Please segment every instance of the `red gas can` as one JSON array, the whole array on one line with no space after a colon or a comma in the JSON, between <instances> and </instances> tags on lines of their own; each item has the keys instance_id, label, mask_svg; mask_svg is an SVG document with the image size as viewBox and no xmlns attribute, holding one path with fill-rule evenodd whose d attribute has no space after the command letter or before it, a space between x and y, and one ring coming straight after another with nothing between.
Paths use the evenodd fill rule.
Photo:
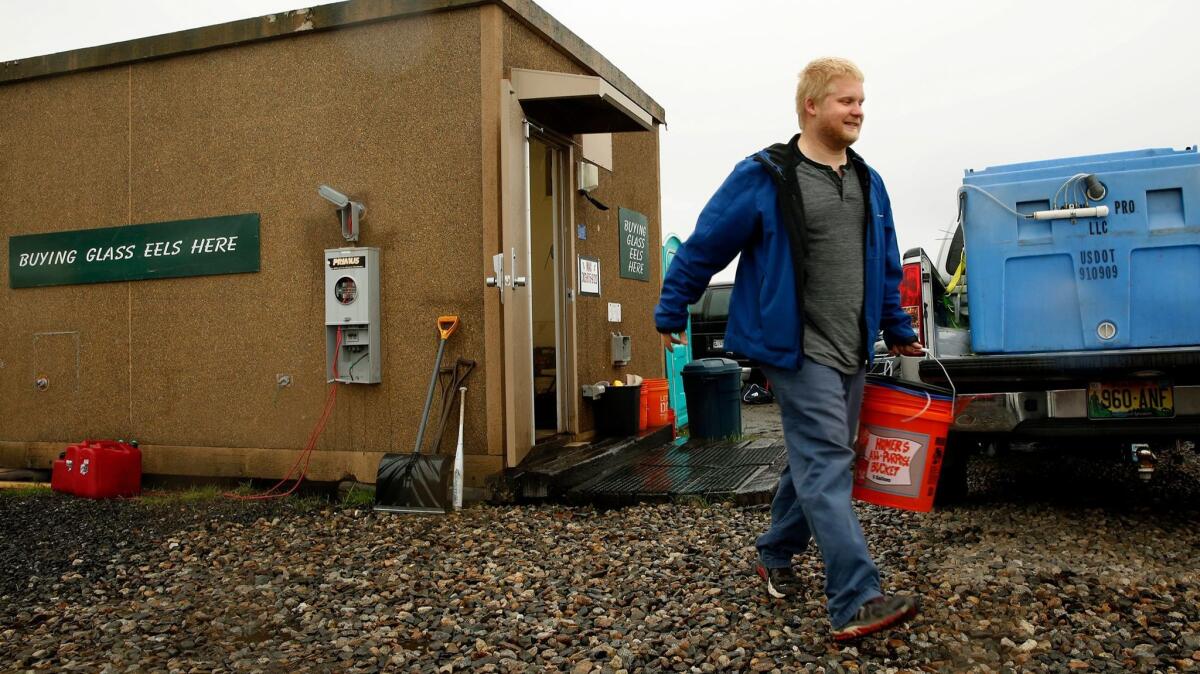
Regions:
<instances>
[{"instance_id":1,"label":"red gas can","mask_svg":"<svg viewBox=\"0 0 1200 674\"><path fill-rule=\"evenodd\" d=\"M54 461L52 470L51 481L51 487L53 491L65 493L73 493L73 488L72 481L74 474L71 470L74 466L68 464L66 458L66 453L63 451L58 459Z\"/></svg>"},{"instance_id":2,"label":"red gas can","mask_svg":"<svg viewBox=\"0 0 1200 674\"><path fill-rule=\"evenodd\" d=\"M125 444L125 464L122 474L126 479L122 487L122 495L128 497L140 496L141 490L142 466L142 457L140 449L136 441Z\"/></svg>"},{"instance_id":3,"label":"red gas can","mask_svg":"<svg viewBox=\"0 0 1200 674\"><path fill-rule=\"evenodd\" d=\"M77 460L75 464L74 494L89 498L131 497L140 494L141 466L141 455L139 449L127 443L108 440L88 440L76 449ZM68 461L70 457L70 448L68 448Z\"/></svg>"},{"instance_id":4,"label":"red gas can","mask_svg":"<svg viewBox=\"0 0 1200 674\"><path fill-rule=\"evenodd\" d=\"M68 446L64 452L60 454L60 458L55 461L52 473L52 490L75 495L78 489L79 467L79 451L83 444L73 444Z\"/></svg>"}]
</instances>

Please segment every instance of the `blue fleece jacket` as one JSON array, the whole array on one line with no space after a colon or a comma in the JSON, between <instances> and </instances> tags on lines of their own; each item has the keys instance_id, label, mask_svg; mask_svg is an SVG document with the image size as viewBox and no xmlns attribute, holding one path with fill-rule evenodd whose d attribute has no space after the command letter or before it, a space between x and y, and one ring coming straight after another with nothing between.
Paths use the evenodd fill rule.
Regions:
<instances>
[{"instance_id":1,"label":"blue fleece jacket","mask_svg":"<svg viewBox=\"0 0 1200 674\"><path fill-rule=\"evenodd\" d=\"M740 253L725 340L725 348L758 362L794 371L803 364L803 276L797 277L794 270L803 268L804 221L802 199L794 177L797 135L787 145L777 144L739 162L700 214L695 231L678 250L664 282L654 318L658 332L681 332L686 329L689 305L699 300L712 277ZM911 343L917 339L909 316L899 306L899 285L902 274L889 197L880 176L852 151L848 151L853 168L869 179L863 183L867 204L865 243L863 329L867 360L873 360L873 345L880 328L888 345Z\"/></svg>"}]
</instances>

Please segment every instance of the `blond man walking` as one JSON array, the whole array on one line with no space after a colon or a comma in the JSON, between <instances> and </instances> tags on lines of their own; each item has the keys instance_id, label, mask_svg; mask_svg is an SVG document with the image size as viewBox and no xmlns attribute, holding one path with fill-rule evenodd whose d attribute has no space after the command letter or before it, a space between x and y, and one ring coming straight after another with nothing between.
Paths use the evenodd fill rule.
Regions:
<instances>
[{"instance_id":1,"label":"blond man walking","mask_svg":"<svg viewBox=\"0 0 1200 674\"><path fill-rule=\"evenodd\" d=\"M795 105L801 132L785 143L774 144L740 162L702 211L694 233L678 251L665 280L654 320L666 349L684 341L689 305L699 299L712 276L740 254L725 341L726 348L760 363L779 401L789 460L772 503L770 528L757 539L757 572L771 598L794 599L803 591L791 560L815 541L825 563L827 604L835 641L853 640L912 618L919 610L914 597L882 595L879 576L851 503L853 448L867 364L872 361L875 336L881 329L892 354L919 355L922 348L899 301L900 261L889 198L881 178L850 146L859 139L864 119L863 74L852 62L827 57L809 63L800 74Z\"/></svg>"}]
</instances>

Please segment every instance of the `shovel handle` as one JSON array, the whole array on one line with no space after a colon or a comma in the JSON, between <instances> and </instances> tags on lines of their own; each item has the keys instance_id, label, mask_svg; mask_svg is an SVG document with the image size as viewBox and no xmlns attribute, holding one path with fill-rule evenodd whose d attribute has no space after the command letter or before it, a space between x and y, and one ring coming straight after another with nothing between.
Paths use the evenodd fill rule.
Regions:
<instances>
[{"instance_id":1,"label":"shovel handle","mask_svg":"<svg viewBox=\"0 0 1200 674\"><path fill-rule=\"evenodd\" d=\"M447 340L458 328L460 324L459 316L454 315L439 316L437 320L437 326L441 340Z\"/></svg>"}]
</instances>

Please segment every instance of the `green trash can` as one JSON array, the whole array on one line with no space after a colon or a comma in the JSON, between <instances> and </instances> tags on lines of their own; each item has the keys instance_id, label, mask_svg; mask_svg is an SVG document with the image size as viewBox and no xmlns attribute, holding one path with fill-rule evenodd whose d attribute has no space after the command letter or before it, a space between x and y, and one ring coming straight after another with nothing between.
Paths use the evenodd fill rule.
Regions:
<instances>
[{"instance_id":1,"label":"green trash can","mask_svg":"<svg viewBox=\"0 0 1200 674\"><path fill-rule=\"evenodd\" d=\"M715 439L739 437L742 431L740 390L741 386L741 368L736 361L723 358L702 358L687 364L681 371L688 413L690 437Z\"/></svg>"}]
</instances>

